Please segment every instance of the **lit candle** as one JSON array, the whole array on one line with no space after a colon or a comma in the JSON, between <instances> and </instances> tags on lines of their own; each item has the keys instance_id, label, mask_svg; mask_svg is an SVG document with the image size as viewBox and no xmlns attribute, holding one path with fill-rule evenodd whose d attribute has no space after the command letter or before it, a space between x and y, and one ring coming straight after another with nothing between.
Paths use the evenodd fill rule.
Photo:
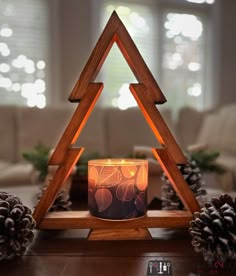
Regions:
<instances>
[{"instance_id":1,"label":"lit candle","mask_svg":"<svg viewBox=\"0 0 236 276\"><path fill-rule=\"evenodd\" d=\"M148 174L148 164L147 160L135 159L102 159L98 160L90 160L88 163L88 207L91 214L97 217L107 219L129 219L139 217L145 215L147 208L147 196Z\"/></svg>"}]
</instances>

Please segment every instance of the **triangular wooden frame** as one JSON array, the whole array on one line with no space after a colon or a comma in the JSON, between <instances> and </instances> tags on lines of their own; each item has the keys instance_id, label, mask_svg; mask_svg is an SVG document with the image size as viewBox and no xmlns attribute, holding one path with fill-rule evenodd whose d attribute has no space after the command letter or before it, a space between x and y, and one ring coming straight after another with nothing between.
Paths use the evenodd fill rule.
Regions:
<instances>
[{"instance_id":1,"label":"triangular wooden frame","mask_svg":"<svg viewBox=\"0 0 236 276\"><path fill-rule=\"evenodd\" d=\"M74 228L95 229L110 229L117 230L121 228L125 229L152 228L164 227L165 228L188 227L189 222L192 218L192 214L200 209L199 205L192 192L179 170L176 164L183 164L187 162L185 157L155 105L164 103L166 100L163 94L123 24L116 13L117 12L113 12L91 55L78 80L69 98L70 102L80 102L70 121L54 152L49 160L49 164L58 166L56 172L47 189L40 200L33 214L39 229L70 229ZM137 84L130 84L130 89L148 123L157 139L164 148L158 149L153 149L153 153L168 177L173 187L182 201L186 210L182 211L148 211L146 216L138 219L119 222L101 220L91 216L88 211L80 211L58 212L47 213L71 171L83 152L84 148L71 148L81 133L83 127L88 119L103 88L103 83L93 83L114 42L116 42L139 83Z\"/></svg>"}]
</instances>

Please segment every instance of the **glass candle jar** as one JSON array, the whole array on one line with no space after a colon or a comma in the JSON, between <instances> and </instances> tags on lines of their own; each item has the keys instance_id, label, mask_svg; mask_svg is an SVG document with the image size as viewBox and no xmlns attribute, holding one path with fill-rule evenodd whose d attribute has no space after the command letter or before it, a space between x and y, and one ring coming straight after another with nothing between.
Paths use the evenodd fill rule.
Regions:
<instances>
[{"instance_id":1,"label":"glass candle jar","mask_svg":"<svg viewBox=\"0 0 236 276\"><path fill-rule=\"evenodd\" d=\"M148 161L140 159L100 159L98 160L90 160L88 163L88 209L92 215L100 218L114 220L120 220L136 218L145 215L147 211L147 196L148 174Z\"/></svg>"}]
</instances>

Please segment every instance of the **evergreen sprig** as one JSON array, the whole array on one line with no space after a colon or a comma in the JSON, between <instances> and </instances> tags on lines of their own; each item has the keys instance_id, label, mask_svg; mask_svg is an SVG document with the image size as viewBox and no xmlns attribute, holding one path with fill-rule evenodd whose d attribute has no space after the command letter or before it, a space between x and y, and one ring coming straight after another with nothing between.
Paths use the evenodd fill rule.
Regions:
<instances>
[{"instance_id":1,"label":"evergreen sprig","mask_svg":"<svg viewBox=\"0 0 236 276\"><path fill-rule=\"evenodd\" d=\"M39 171L39 180L43 182L48 172L48 162L49 158L50 148L39 142L34 148L33 150L28 152L24 152L22 155L24 159L31 163L35 169Z\"/></svg>"},{"instance_id":2,"label":"evergreen sprig","mask_svg":"<svg viewBox=\"0 0 236 276\"><path fill-rule=\"evenodd\" d=\"M216 163L217 158L219 157L220 153L216 151L211 151L201 150L191 154L191 158L195 161L202 172L215 172L219 174L221 174L225 172L225 170L221 165Z\"/></svg>"},{"instance_id":3,"label":"evergreen sprig","mask_svg":"<svg viewBox=\"0 0 236 276\"><path fill-rule=\"evenodd\" d=\"M22 153L23 158L33 165L34 168L38 171L39 171L39 179L40 181L44 181L47 175L48 171L48 164L50 151L51 149L40 142L35 146L33 150L26 152ZM94 159L100 159L101 157L102 156L98 153L96 152L85 155L82 155L76 165L76 173L79 175L87 175L88 171L88 161Z\"/></svg>"}]
</instances>

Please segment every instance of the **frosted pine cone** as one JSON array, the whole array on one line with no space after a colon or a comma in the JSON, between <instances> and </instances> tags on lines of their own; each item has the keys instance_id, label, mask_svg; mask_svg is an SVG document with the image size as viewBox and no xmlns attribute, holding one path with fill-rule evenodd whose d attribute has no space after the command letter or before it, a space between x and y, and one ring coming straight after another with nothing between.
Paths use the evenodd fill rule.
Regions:
<instances>
[{"instance_id":1,"label":"frosted pine cone","mask_svg":"<svg viewBox=\"0 0 236 276\"><path fill-rule=\"evenodd\" d=\"M236 197L234 200L228 195L223 195L218 199L214 198L209 202L206 203L199 213L195 213L193 219L190 224L191 226L189 230L192 237L192 244L196 252L202 252L204 259L210 264L216 261L224 262L227 260L236 260Z\"/></svg>"},{"instance_id":2,"label":"frosted pine cone","mask_svg":"<svg viewBox=\"0 0 236 276\"><path fill-rule=\"evenodd\" d=\"M13 257L22 255L25 251L27 247L32 241L34 236L33 231L35 227L35 222L32 216L31 210L27 207L23 205L19 198L15 196L4 192L0 192L0 260L8 259L12 259Z\"/></svg>"},{"instance_id":3,"label":"frosted pine cone","mask_svg":"<svg viewBox=\"0 0 236 276\"><path fill-rule=\"evenodd\" d=\"M203 200L202 197L207 194L206 193L206 192L202 187L203 184L202 175L199 168L194 160L189 159L189 161L187 164L181 165L178 166L179 169L196 198L199 201L200 205ZM162 178L162 179L164 183L162 189L162 209L169 210L182 210L185 208L184 207L181 201L170 183L170 182L165 173L163 173Z\"/></svg>"},{"instance_id":4,"label":"frosted pine cone","mask_svg":"<svg viewBox=\"0 0 236 276\"><path fill-rule=\"evenodd\" d=\"M63 189L58 193L58 194L53 204L49 210L49 212L58 211L67 211L71 210L72 201L71 203L70 198L70 197L67 190ZM37 197L37 198L39 201L42 196L43 192L47 189L47 185L44 185L41 189L41 191Z\"/></svg>"}]
</instances>

